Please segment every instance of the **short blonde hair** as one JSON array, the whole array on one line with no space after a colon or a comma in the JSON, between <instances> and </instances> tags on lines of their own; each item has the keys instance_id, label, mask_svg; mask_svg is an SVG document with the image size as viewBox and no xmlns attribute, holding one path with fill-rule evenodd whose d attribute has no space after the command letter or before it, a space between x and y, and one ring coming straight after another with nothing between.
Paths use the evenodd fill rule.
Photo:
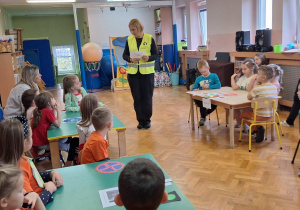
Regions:
<instances>
[{"instance_id":1,"label":"short blonde hair","mask_svg":"<svg viewBox=\"0 0 300 210\"><path fill-rule=\"evenodd\" d=\"M199 70L204 67L209 67L209 65L207 61L202 59L203 60L201 60L197 62L197 66L198 70Z\"/></svg>"},{"instance_id":2,"label":"short blonde hair","mask_svg":"<svg viewBox=\"0 0 300 210\"><path fill-rule=\"evenodd\" d=\"M144 27L141 21L140 20L135 18L136 19L133 19L130 21L128 26L131 27L136 27L137 28L139 32L143 32Z\"/></svg>"},{"instance_id":3,"label":"short blonde hair","mask_svg":"<svg viewBox=\"0 0 300 210\"><path fill-rule=\"evenodd\" d=\"M113 119L112 112L106 107L99 107L95 109L92 114L92 123L94 126L95 130L101 130L105 128L109 123L113 121Z\"/></svg>"}]
</instances>

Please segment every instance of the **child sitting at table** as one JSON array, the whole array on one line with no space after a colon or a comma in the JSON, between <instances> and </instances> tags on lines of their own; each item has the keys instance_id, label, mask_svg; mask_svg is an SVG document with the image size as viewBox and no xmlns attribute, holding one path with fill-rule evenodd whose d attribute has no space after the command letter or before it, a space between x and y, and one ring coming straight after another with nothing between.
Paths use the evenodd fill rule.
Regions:
<instances>
[{"instance_id":1,"label":"child sitting at table","mask_svg":"<svg viewBox=\"0 0 300 210\"><path fill-rule=\"evenodd\" d=\"M201 74L201 76L197 77L193 87L191 91L195 91L207 89L217 89L221 88L221 84L217 74L213 73L210 73L209 69L210 69L209 65L206 60L201 60L197 62L197 67L198 69ZM203 105L202 101L196 100L194 100L196 104L200 109L201 118L198 125L202 126L204 125L206 120L206 116L213 112L217 107L216 105L211 104L211 109L207 109L203 107Z\"/></svg>"},{"instance_id":2,"label":"child sitting at table","mask_svg":"<svg viewBox=\"0 0 300 210\"><path fill-rule=\"evenodd\" d=\"M72 140L70 144L70 148L68 158L65 167L73 165L72 164L72 163L78 154L83 148L85 143L95 129L93 125L91 120L93 111L100 106L97 99L95 95L91 94L87 94L89 95L84 96L81 102L80 109L82 119L77 124L77 129L79 137L79 140L76 142L74 142L74 137ZM76 153L77 150L77 155Z\"/></svg>"},{"instance_id":3,"label":"child sitting at table","mask_svg":"<svg viewBox=\"0 0 300 210\"><path fill-rule=\"evenodd\" d=\"M39 94L39 91L35 89L28 89L30 90L26 90L22 95L21 99L24 109L23 116L26 116L28 120L28 121L30 124L33 118L33 112L36 107L34 100L35 96Z\"/></svg>"},{"instance_id":4,"label":"child sitting at table","mask_svg":"<svg viewBox=\"0 0 300 210\"><path fill-rule=\"evenodd\" d=\"M276 86L278 95L279 95L280 92L282 88L281 83L282 85L282 81L283 71L279 65L273 64L271 64L267 65L273 69L273 74L274 74L271 80L270 81L272 84Z\"/></svg>"},{"instance_id":5,"label":"child sitting at table","mask_svg":"<svg viewBox=\"0 0 300 210\"><path fill-rule=\"evenodd\" d=\"M267 65L269 64L268 60L263 52L261 52L257 53L254 57L254 60L255 64L259 67L262 65Z\"/></svg>"},{"instance_id":6,"label":"child sitting at table","mask_svg":"<svg viewBox=\"0 0 300 210\"><path fill-rule=\"evenodd\" d=\"M64 77L63 82L63 102L65 103L65 107L66 111L77 112L75 111L80 111L80 106L82 98L87 95L87 93L83 87L81 87L81 83L76 75L68 75ZM100 102L99 101L99 105L101 108L104 104Z\"/></svg>"},{"instance_id":7,"label":"child sitting at table","mask_svg":"<svg viewBox=\"0 0 300 210\"><path fill-rule=\"evenodd\" d=\"M0 160L6 164L12 164L18 167L23 171L24 183L24 188L27 194L25 196L28 200L34 202L38 202L39 197L44 205L45 205L53 201L52 194L56 191L57 187L60 187L63 183L62 177L58 171L50 171L38 172L31 158L26 157L25 153L31 150L32 144L32 132L31 128L27 125L27 119L23 116L17 116L16 118L12 118L4 120L0 124L0 145L4 145L0 149Z\"/></svg>"},{"instance_id":8,"label":"child sitting at table","mask_svg":"<svg viewBox=\"0 0 300 210\"><path fill-rule=\"evenodd\" d=\"M105 160L109 160L107 150L109 145L107 140L104 138L107 134L108 131L111 130L113 123L113 116L111 111L106 107L98 107L93 111L92 116L92 123L95 129L95 131L93 131L88 139L84 145L84 147L82 151L81 162L83 164L91 163Z\"/></svg>"},{"instance_id":9,"label":"child sitting at table","mask_svg":"<svg viewBox=\"0 0 300 210\"><path fill-rule=\"evenodd\" d=\"M126 209L131 210L146 210L156 210L161 203L165 203L168 199L168 195L165 189L165 179L164 175L162 171L155 163L148 159L144 158L136 158L128 163L120 174L118 182L119 194L116 194L114 200L116 205L120 206L124 205Z\"/></svg>"},{"instance_id":10,"label":"child sitting at table","mask_svg":"<svg viewBox=\"0 0 300 210\"><path fill-rule=\"evenodd\" d=\"M258 86L257 84L248 94L247 97L250 101L254 98L267 97L277 97L277 88L269 81L272 79L273 75L273 71L271 67L264 65L263 65L259 68L258 72L257 77ZM269 120L272 116L271 115L271 111L265 108L261 108L263 109L257 109L256 114L256 120L259 121L265 121ZM262 142L264 138L264 134L265 130L263 126L253 126L253 131L257 133L256 139L256 143L258 143ZM249 119L253 119L254 116L253 109L249 110L241 113L241 117L244 118ZM248 125L250 125L249 122Z\"/></svg>"},{"instance_id":11,"label":"child sitting at table","mask_svg":"<svg viewBox=\"0 0 300 210\"><path fill-rule=\"evenodd\" d=\"M55 127L59 128L61 123L61 111L60 104L55 100L50 92L44 91L46 92L41 93L35 97L35 103L37 107L33 113L33 119L31 125L32 128L33 146L34 147L33 152L37 149L41 150L44 149L48 152L50 150L49 143L47 136L47 131L53 123ZM68 151L70 146L66 142L69 138L61 138L59 141L59 146L60 150ZM56 118L54 114L55 110L57 114Z\"/></svg>"},{"instance_id":12,"label":"child sitting at table","mask_svg":"<svg viewBox=\"0 0 300 210\"><path fill-rule=\"evenodd\" d=\"M256 83L256 75L258 67L252 59L246 59L242 64L241 66L242 70L241 74L238 79L236 83L235 80L238 76L236 73L231 76L231 85L233 90L237 90L239 89L244 90L251 91L253 87ZM244 108L246 109L235 109L234 112L234 119L236 119L237 123L235 126L235 128L239 128L241 124L241 119L240 115L242 111L246 111L248 108ZM248 130L248 127L246 127L246 130Z\"/></svg>"}]
</instances>

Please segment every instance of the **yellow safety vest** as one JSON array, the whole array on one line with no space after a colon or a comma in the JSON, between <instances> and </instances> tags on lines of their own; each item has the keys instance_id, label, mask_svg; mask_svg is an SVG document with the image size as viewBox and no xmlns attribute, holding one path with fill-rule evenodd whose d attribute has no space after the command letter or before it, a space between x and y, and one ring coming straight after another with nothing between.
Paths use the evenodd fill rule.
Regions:
<instances>
[{"instance_id":1,"label":"yellow safety vest","mask_svg":"<svg viewBox=\"0 0 300 210\"><path fill-rule=\"evenodd\" d=\"M145 51L145 55L150 56L151 54L150 49L151 51L152 35L146 34L144 34L141 45L140 44L139 50L138 50L137 46L137 42L135 36L132 36L134 35L128 37L128 41L129 51ZM141 74L150 74L155 72L154 67L154 65L155 61L147 62L140 58L139 63L128 63L128 73L131 74L136 74L138 70L138 66L139 66L139 70Z\"/></svg>"}]
</instances>

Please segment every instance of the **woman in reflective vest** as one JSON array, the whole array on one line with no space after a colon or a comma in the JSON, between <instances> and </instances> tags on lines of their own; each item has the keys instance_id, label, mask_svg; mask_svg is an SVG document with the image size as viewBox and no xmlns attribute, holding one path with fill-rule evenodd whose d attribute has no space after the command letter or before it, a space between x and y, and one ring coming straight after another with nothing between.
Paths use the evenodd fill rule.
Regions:
<instances>
[{"instance_id":1,"label":"woman in reflective vest","mask_svg":"<svg viewBox=\"0 0 300 210\"><path fill-rule=\"evenodd\" d=\"M158 56L155 42L151 35L143 33L144 25L137 19L132 19L129 24L129 28L132 35L128 37L124 51L123 55L123 59L128 62L128 80L134 102L134 108L136 112L136 116L138 121L137 129L149 129L151 126L152 106L152 102L154 87L154 63Z\"/></svg>"}]
</instances>

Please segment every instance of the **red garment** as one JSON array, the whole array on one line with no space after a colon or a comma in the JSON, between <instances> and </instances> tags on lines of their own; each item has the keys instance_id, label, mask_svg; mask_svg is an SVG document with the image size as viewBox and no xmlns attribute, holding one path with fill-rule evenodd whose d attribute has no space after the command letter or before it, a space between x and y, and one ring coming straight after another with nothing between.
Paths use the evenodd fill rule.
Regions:
<instances>
[{"instance_id":1,"label":"red garment","mask_svg":"<svg viewBox=\"0 0 300 210\"><path fill-rule=\"evenodd\" d=\"M78 94L74 94L77 99L78 97L78 105L80 106L81 101L83 97L83 95L80 91Z\"/></svg>"},{"instance_id":2,"label":"red garment","mask_svg":"<svg viewBox=\"0 0 300 210\"><path fill-rule=\"evenodd\" d=\"M108 141L104 139L104 137L100 134L94 130L84 145L84 147L82 151L81 163L84 164L97 162L106 158L108 158L108 154L107 150L109 145L108 146Z\"/></svg>"},{"instance_id":3,"label":"red garment","mask_svg":"<svg viewBox=\"0 0 300 210\"><path fill-rule=\"evenodd\" d=\"M32 132L33 146L39 146L48 145L49 143L47 136L47 131L50 127L52 123L56 120L57 120L52 109L45 108L41 110L42 114L42 116L39 125L35 128L32 129Z\"/></svg>"}]
</instances>

